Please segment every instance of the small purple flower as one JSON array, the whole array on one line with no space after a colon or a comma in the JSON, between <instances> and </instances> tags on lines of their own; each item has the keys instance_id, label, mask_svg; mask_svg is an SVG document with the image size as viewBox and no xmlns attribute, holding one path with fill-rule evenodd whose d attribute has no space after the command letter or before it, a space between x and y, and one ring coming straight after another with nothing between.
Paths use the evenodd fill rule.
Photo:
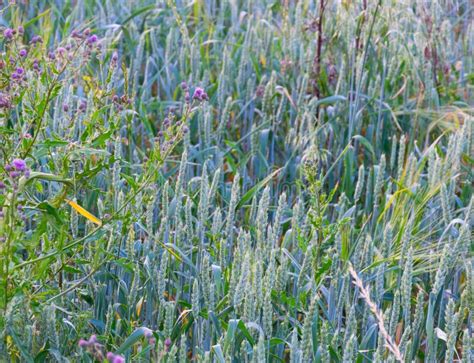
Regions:
<instances>
[{"instance_id":1,"label":"small purple flower","mask_svg":"<svg viewBox=\"0 0 474 363\"><path fill-rule=\"evenodd\" d=\"M184 81L182 82L181 83L181 87L183 90L187 90L188 88L188 86L186 82Z\"/></svg>"},{"instance_id":2,"label":"small purple flower","mask_svg":"<svg viewBox=\"0 0 474 363\"><path fill-rule=\"evenodd\" d=\"M90 45L95 44L98 40L98 39L97 35L94 34L92 35L91 36L87 38L87 43Z\"/></svg>"},{"instance_id":3,"label":"small purple flower","mask_svg":"<svg viewBox=\"0 0 474 363\"><path fill-rule=\"evenodd\" d=\"M63 56L66 52L66 49L63 47L58 47L56 51L56 52L59 56Z\"/></svg>"},{"instance_id":4,"label":"small purple flower","mask_svg":"<svg viewBox=\"0 0 474 363\"><path fill-rule=\"evenodd\" d=\"M24 33L24 27L20 25L21 26L18 26L17 30L19 35L23 35Z\"/></svg>"},{"instance_id":5,"label":"small purple flower","mask_svg":"<svg viewBox=\"0 0 474 363\"><path fill-rule=\"evenodd\" d=\"M125 358L122 356L117 354L111 353L113 352L108 352L106 356L110 363L125 363Z\"/></svg>"},{"instance_id":6,"label":"small purple flower","mask_svg":"<svg viewBox=\"0 0 474 363\"><path fill-rule=\"evenodd\" d=\"M14 34L14 33L13 29L9 28L6 28L3 33L4 37L7 39L11 40L13 38Z\"/></svg>"},{"instance_id":7,"label":"small purple flower","mask_svg":"<svg viewBox=\"0 0 474 363\"><path fill-rule=\"evenodd\" d=\"M147 328L143 328L144 330L144 336L147 338L149 338L153 336L153 331L151 329Z\"/></svg>"},{"instance_id":8,"label":"small purple flower","mask_svg":"<svg viewBox=\"0 0 474 363\"><path fill-rule=\"evenodd\" d=\"M36 35L32 37L31 42L32 44L43 43L42 37L38 35Z\"/></svg>"},{"instance_id":9,"label":"small purple flower","mask_svg":"<svg viewBox=\"0 0 474 363\"><path fill-rule=\"evenodd\" d=\"M87 105L86 101L82 100L81 100L78 109L79 107L79 111L84 112L86 111Z\"/></svg>"},{"instance_id":10,"label":"small purple flower","mask_svg":"<svg viewBox=\"0 0 474 363\"><path fill-rule=\"evenodd\" d=\"M68 112L69 111L69 107L68 104L64 103L63 106L63 110L64 112Z\"/></svg>"},{"instance_id":11,"label":"small purple flower","mask_svg":"<svg viewBox=\"0 0 474 363\"><path fill-rule=\"evenodd\" d=\"M24 69L22 67L18 67L17 69L16 67L16 72L17 74L22 75L24 73Z\"/></svg>"},{"instance_id":12,"label":"small purple flower","mask_svg":"<svg viewBox=\"0 0 474 363\"><path fill-rule=\"evenodd\" d=\"M204 91L202 88L198 87L197 87L194 92L193 97L193 99L198 99L200 100Z\"/></svg>"},{"instance_id":13,"label":"small purple flower","mask_svg":"<svg viewBox=\"0 0 474 363\"><path fill-rule=\"evenodd\" d=\"M9 108L11 107L11 103L10 98L7 94L0 93L0 108Z\"/></svg>"},{"instance_id":14,"label":"small purple flower","mask_svg":"<svg viewBox=\"0 0 474 363\"><path fill-rule=\"evenodd\" d=\"M39 64L39 60L37 59L35 59L33 63L33 68L35 71L39 71L40 69Z\"/></svg>"},{"instance_id":15,"label":"small purple flower","mask_svg":"<svg viewBox=\"0 0 474 363\"><path fill-rule=\"evenodd\" d=\"M15 169L19 171L25 171L27 169L26 162L22 159L17 159L19 158L12 160L12 164Z\"/></svg>"},{"instance_id":16,"label":"small purple flower","mask_svg":"<svg viewBox=\"0 0 474 363\"><path fill-rule=\"evenodd\" d=\"M165 339L164 343L166 351L169 351L169 349L172 343L171 339L169 337Z\"/></svg>"},{"instance_id":17,"label":"small purple flower","mask_svg":"<svg viewBox=\"0 0 474 363\"><path fill-rule=\"evenodd\" d=\"M208 100L208 96L206 92L200 87L197 87L194 92L193 97L193 99L200 101Z\"/></svg>"},{"instance_id":18,"label":"small purple flower","mask_svg":"<svg viewBox=\"0 0 474 363\"><path fill-rule=\"evenodd\" d=\"M86 340L82 339L80 339L78 343L79 347L86 347L88 346L88 342Z\"/></svg>"},{"instance_id":19,"label":"small purple flower","mask_svg":"<svg viewBox=\"0 0 474 363\"><path fill-rule=\"evenodd\" d=\"M19 55L22 57L26 57L28 53L26 49L22 49L19 51Z\"/></svg>"},{"instance_id":20,"label":"small purple flower","mask_svg":"<svg viewBox=\"0 0 474 363\"><path fill-rule=\"evenodd\" d=\"M111 59L113 62L117 62L118 60L118 52L116 51L114 51L112 55Z\"/></svg>"},{"instance_id":21,"label":"small purple flower","mask_svg":"<svg viewBox=\"0 0 474 363\"><path fill-rule=\"evenodd\" d=\"M0 189L5 189L6 187L5 183L2 181L0 181Z\"/></svg>"},{"instance_id":22,"label":"small purple flower","mask_svg":"<svg viewBox=\"0 0 474 363\"><path fill-rule=\"evenodd\" d=\"M13 179L14 179L20 176L20 173L17 171L11 171L9 174L9 176Z\"/></svg>"},{"instance_id":23,"label":"small purple flower","mask_svg":"<svg viewBox=\"0 0 474 363\"><path fill-rule=\"evenodd\" d=\"M8 164L6 165L5 166L5 170L8 172L13 170L13 166L12 166Z\"/></svg>"}]
</instances>

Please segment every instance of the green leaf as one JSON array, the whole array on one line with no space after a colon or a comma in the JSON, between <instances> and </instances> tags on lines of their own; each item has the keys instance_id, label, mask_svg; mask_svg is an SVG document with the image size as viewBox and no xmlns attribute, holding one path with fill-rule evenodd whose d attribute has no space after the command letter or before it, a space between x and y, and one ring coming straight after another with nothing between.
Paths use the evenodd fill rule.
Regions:
<instances>
[{"instance_id":1,"label":"green leaf","mask_svg":"<svg viewBox=\"0 0 474 363\"><path fill-rule=\"evenodd\" d=\"M143 337L146 335L144 334L150 330L147 328L142 327L137 329L125 340L125 341L118 349L115 353L118 354L122 354L124 353Z\"/></svg>"},{"instance_id":2,"label":"green leaf","mask_svg":"<svg viewBox=\"0 0 474 363\"><path fill-rule=\"evenodd\" d=\"M372 144L364 137L360 135L356 135L352 138L355 139L361 142L368 151L369 151L372 158L372 161L375 161L376 158L374 150Z\"/></svg>"},{"instance_id":3,"label":"green leaf","mask_svg":"<svg viewBox=\"0 0 474 363\"><path fill-rule=\"evenodd\" d=\"M218 362L223 363L225 363L225 360L223 352L221 347L220 344L218 344L213 346L212 345L212 349L216 357Z\"/></svg>"},{"instance_id":4,"label":"green leaf","mask_svg":"<svg viewBox=\"0 0 474 363\"><path fill-rule=\"evenodd\" d=\"M146 6L135 11L128 17L123 21L121 25L122 27L139 15L145 12L155 9L157 9L157 6L153 4L153 5Z\"/></svg>"},{"instance_id":5,"label":"green leaf","mask_svg":"<svg viewBox=\"0 0 474 363\"><path fill-rule=\"evenodd\" d=\"M240 208L246 203L267 184L283 169L279 168L258 183L253 187L246 193L242 197L237 205L236 209Z\"/></svg>"}]
</instances>

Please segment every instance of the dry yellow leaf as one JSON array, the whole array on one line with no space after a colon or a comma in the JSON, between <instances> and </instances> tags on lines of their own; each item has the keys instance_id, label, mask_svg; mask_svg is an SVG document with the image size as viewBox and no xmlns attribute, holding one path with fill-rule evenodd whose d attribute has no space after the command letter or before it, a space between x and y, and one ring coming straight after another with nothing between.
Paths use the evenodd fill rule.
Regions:
<instances>
[{"instance_id":1,"label":"dry yellow leaf","mask_svg":"<svg viewBox=\"0 0 474 363\"><path fill-rule=\"evenodd\" d=\"M66 199L66 202L74 209L80 214L95 224L100 226L102 225L102 221L89 212L78 204L76 202Z\"/></svg>"}]
</instances>

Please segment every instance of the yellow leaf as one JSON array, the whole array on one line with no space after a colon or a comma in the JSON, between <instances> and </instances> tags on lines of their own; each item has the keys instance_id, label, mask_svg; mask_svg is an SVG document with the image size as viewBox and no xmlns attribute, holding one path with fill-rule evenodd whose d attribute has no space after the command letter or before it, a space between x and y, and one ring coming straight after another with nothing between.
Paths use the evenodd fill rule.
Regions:
<instances>
[{"instance_id":1,"label":"yellow leaf","mask_svg":"<svg viewBox=\"0 0 474 363\"><path fill-rule=\"evenodd\" d=\"M139 301L136 306L136 312L137 316L141 316L140 315L142 308L144 300L144 297L141 297Z\"/></svg>"},{"instance_id":2,"label":"yellow leaf","mask_svg":"<svg viewBox=\"0 0 474 363\"><path fill-rule=\"evenodd\" d=\"M80 205L73 201L66 199L66 202L80 214L89 220L97 225L101 226L102 224L101 220L96 217L82 207Z\"/></svg>"}]
</instances>

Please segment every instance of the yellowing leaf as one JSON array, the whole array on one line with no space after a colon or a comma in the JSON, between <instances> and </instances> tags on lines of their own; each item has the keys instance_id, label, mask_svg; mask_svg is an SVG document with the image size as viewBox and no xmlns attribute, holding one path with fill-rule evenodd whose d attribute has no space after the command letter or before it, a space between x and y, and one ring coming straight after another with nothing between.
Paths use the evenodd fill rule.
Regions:
<instances>
[{"instance_id":1,"label":"yellowing leaf","mask_svg":"<svg viewBox=\"0 0 474 363\"><path fill-rule=\"evenodd\" d=\"M96 217L78 204L76 202L66 199L66 202L74 209L80 214L89 220L97 225L101 226L102 224L101 220Z\"/></svg>"},{"instance_id":2,"label":"yellowing leaf","mask_svg":"<svg viewBox=\"0 0 474 363\"><path fill-rule=\"evenodd\" d=\"M141 297L139 301L136 306L136 312L137 316L141 316L140 315L142 308L144 300L144 297Z\"/></svg>"}]
</instances>

